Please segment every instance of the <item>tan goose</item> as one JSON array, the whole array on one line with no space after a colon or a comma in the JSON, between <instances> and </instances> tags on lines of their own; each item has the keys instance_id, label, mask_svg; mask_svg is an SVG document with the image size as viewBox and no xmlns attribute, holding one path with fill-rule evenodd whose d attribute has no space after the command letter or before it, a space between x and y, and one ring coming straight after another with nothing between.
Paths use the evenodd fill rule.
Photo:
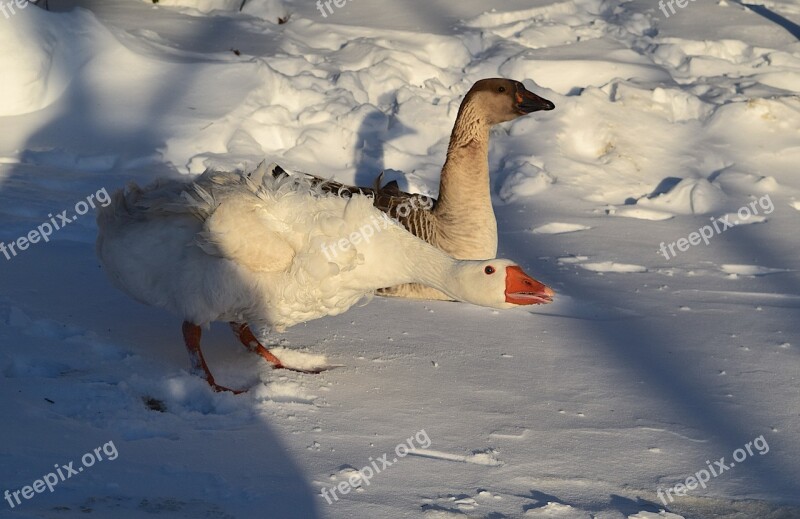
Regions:
<instances>
[{"instance_id":1,"label":"tan goose","mask_svg":"<svg viewBox=\"0 0 800 519\"><path fill-rule=\"evenodd\" d=\"M402 191L394 181L380 188L380 176L374 188L347 186L307 174L328 189L350 194L359 192L374 196L375 207L393 217L415 235L458 259L488 259L496 256L498 240L496 220L491 202L488 155L490 129L495 125L512 120L536 111L554 109L554 104L527 90L521 82L502 78L492 78L477 81L462 100L451 135L446 158L441 174L438 200L433 200L420 194L412 194ZM380 294L400 297L453 300L437 289L415 284L405 284L378 290ZM273 170L273 175L285 173L278 167Z\"/></svg>"}]
</instances>

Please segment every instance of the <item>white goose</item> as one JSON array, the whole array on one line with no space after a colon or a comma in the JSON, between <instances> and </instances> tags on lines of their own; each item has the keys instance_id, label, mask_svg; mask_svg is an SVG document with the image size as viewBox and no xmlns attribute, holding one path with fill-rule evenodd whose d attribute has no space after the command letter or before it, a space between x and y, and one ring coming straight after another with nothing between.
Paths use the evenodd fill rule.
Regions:
<instances>
[{"instance_id":1,"label":"white goose","mask_svg":"<svg viewBox=\"0 0 800 519\"><path fill-rule=\"evenodd\" d=\"M551 302L554 291L526 275L517 265L507 260L471 261L457 260L417 238L375 208L370 197L357 194L348 199L331 194L318 194L294 177L267 178L257 183L238 173L206 172L192 184L174 180L160 181L142 190L135 185L114 194L112 203L98 212L97 254L115 285L138 301L169 310L184 319L183 332L194 371L203 376L216 391L230 390L216 383L200 350L200 327L213 321L228 320L242 343L278 368L284 365L255 338L248 324L282 331L293 324L343 312L377 288L413 281L437 288L453 298L489 307L500 308Z\"/></svg>"}]
</instances>

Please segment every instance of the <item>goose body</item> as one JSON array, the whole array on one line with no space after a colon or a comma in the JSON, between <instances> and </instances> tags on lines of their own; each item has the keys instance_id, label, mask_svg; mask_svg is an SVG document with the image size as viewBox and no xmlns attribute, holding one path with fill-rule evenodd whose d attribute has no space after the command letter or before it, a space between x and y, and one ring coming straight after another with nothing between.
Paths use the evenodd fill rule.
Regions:
<instances>
[{"instance_id":1,"label":"goose body","mask_svg":"<svg viewBox=\"0 0 800 519\"><path fill-rule=\"evenodd\" d=\"M113 283L138 301L168 310L184 319L184 337L195 367L215 389L227 389L215 383L199 348L200 327L213 321L229 321L244 344L279 368L283 365L254 338L249 325L281 331L294 324L343 312L379 287L412 282L435 287L453 298L495 308L550 302L553 292L508 260L458 261L417 238L374 207L371 197L356 194L349 198L315 193L305 184L287 176L265 178L258 182L238 173L206 172L193 183L174 180L162 181L143 189L134 186L114 194L111 205L99 210L97 253Z\"/></svg>"},{"instance_id":2,"label":"goose body","mask_svg":"<svg viewBox=\"0 0 800 519\"><path fill-rule=\"evenodd\" d=\"M491 201L489 167L488 161L490 129L494 126L540 110L553 110L553 103L530 92L518 81L498 78L477 81L462 100L450 138L446 160L441 173L438 199L434 200L421 195L402 192L395 181L381 188L379 178L374 188L346 186L309 175L313 182L324 182L337 192L366 193L373 197L374 205L395 219L415 236L459 259L487 259L496 257L498 244L497 225ZM436 288L417 284L399 284L381 288L378 292L383 295L415 298L452 300L451 296Z\"/></svg>"}]
</instances>

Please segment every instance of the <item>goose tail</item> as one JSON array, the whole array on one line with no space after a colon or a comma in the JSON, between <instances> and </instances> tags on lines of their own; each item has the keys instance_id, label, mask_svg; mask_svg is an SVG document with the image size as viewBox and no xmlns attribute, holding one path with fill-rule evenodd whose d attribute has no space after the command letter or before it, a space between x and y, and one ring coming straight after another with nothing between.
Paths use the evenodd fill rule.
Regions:
<instances>
[{"instance_id":1,"label":"goose tail","mask_svg":"<svg viewBox=\"0 0 800 519\"><path fill-rule=\"evenodd\" d=\"M102 234L109 232L122 222L128 220L133 217L136 202L141 198L143 190L135 183L130 183L126 188L117 190L112 194L110 203L105 206L98 207L96 220L99 232Z\"/></svg>"}]
</instances>

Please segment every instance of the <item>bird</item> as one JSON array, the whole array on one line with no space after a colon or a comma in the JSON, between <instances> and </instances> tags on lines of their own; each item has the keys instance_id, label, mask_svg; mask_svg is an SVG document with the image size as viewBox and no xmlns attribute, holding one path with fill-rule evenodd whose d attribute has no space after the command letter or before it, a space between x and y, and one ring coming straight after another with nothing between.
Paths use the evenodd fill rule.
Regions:
<instances>
[{"instance_id":1,"label":"bird","mask_svg":"<svg viewBox=\"0 0 800 519\"><path fill-rule=\"evenodd\" d=\"M433 199L420 194L412 194L400 190L396 180L381 187L382 172L377 178L374 186L351 186L338 183L310 173L302 173L313 182L321 183L337 193L361 193L371 195L376 207L390 215L416 236L459 259L488 259L497 256L498 239L496 219L491 201L488 154L490 130L493 126L538 111L555 109L554 103L531 92L519 81L503 78L489 78L477 81L466 94L461 104L451 134L445 162L441 172L438 199ZM450 296L435 288L416 284L403 284L379 289L378 294L406 298L452 300ZM272 170L274 175L281 175L286 171L279 167Z\"/></svg>"},{"instance_id":2,"label":"bird","mask_svg":"<svg viewBox=\"0 0 800 519\"><path fill-rule=\"evenodd\" d=\"M183 319L183 339L190 356L192 372L202 376L215 391L237 391L216 383L200 348L201 328L215 321L227 321L242 344L265 359L274 369L287 367L259 341L250 326L281 332L296 324L345 311L379 287L414 282L437 288L452 298L497 309L552 302L554 291L525 273L517 264L507 259L457 260L413 235L386 214L375 208L371 196L356 193L346 197L323 190L299 177L286 175L264 178L257 182L248 174L208 170L194 180L163 179L143 188L133 184L112 194L112 202L98 209L96 253L112 284L139 302L167 310Z\"/></svg>"}]
</instances>

